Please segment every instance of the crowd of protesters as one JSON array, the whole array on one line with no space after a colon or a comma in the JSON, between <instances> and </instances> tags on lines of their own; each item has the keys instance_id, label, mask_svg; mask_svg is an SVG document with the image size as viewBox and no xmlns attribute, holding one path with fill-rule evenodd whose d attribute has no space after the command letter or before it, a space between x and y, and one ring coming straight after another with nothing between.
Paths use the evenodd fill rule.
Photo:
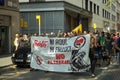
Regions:
<instances>
[{"instance_id":1,"label":"crowd of protesters","mask_svg":"<svg viewBox=\"0 0 120 80\"><path fill-rule=\"evenodd\" d=\"M90 44L90 51L89 55L91 63L91 68L92 76L96 76L94 74L95 70L94 72L96 66L100 66L99 67L104 65L108 66L106 65L112 64L112 60L115 56L117 62L117 53L119 53L120 47L119 49L120 45L120 36L119 38L120 33L119 32L115 33L102 32L98 32L98 30L95 34L95 32L88 32L84 31L83 33L77 33L77 34L74 32L63 32L65 33L59 32L56 34L52 32L51 33L41 34L40 36L56 37L71 37L81 35L90 34L91 38L90 41L91 39ZM16 34L14 44L16 46L15 50L17 50L19 46L24 46L27 42L27 45L30 45L30 37L33 36L38 36L37 34L29 35L28 34L20 35ZM118 61L119 61L120 64L120 58L119 59ZM120 57L120 56L119 54L118 56Z\"/></svg>"}]
</instances>

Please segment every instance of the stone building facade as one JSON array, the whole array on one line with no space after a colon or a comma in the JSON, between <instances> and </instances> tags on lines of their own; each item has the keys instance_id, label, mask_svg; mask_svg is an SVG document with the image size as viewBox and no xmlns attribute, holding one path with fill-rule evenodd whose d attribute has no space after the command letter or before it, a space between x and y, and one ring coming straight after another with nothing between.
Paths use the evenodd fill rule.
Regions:
<instances>
[{"instance_id":1,"label":"stone building facade","mask_svg":"<svg viewBox=\"0 0 120 80\"><path fill-rule=\"evenodd\" d=\"M97 31L113 32L117 31L118 27L116 27L117 21L117 17L120 16L115 13L119 13L117 10L117 0L27 0L23 2L21 0L20 7L21 17L24 17L25 21L27 21L28 23L28 27L26 28L21 28L22 33L32 33L37 32L38 29L35 18L36 15L41 15L41 32L42 30L44 34L46 31L51 32L56 32L59 30L63 31L64 32L70 31L78 25L81 24L83 25L83 30L88 31L94 31L99 30ZM96 24L96 28L94 28L94 24ZM55 25L58 24L60 25ZM53 5L54 3L54 7ZM32 20L33 18L33 22ZM30 16L31 15L33 16ZM29 18L29 21L28 20Z\"/></svg>"},{"instance_id":2,"label":"stone building facade","mask_svg":"<svg viewBox=\"0 0 120 80\"><path fill-rule=\"evenodd\" d=\"M13 42L15 34L18 33L19 33L19 4L18 0L0 0L0 40L1 38L0 42L1 40L0 49L0 54L11 53L12 51Z\"/></svg>"}]
</instances>

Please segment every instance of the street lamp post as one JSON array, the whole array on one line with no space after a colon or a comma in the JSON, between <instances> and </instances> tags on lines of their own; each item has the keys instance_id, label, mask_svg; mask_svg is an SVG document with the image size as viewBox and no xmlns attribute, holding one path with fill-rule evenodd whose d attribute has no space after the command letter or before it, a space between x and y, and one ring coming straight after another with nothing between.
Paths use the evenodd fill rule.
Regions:
<instances>
[{"instance_id":1,"label":"street lamp post","mask_svg":"<svg viewBox=\"0 0 120 80\"><path fill-rule=\"evenodd\" d=\"M37 23L38 21L39 31L39 36L41 33L41 25L40 27L41 23L40 25L41 18L40 15L36 15Z\"/></svg>"},{"instance_id":2,"label":"street lamp post","mask_svg":"<svg viewBox=\"0 0 120 80\"><path fill-rule=\"evenodd\" d=\"M95 31L96 34L96 30L97 26L95 22L93 25L93 27Z\"/></svg>"}]
</instances>

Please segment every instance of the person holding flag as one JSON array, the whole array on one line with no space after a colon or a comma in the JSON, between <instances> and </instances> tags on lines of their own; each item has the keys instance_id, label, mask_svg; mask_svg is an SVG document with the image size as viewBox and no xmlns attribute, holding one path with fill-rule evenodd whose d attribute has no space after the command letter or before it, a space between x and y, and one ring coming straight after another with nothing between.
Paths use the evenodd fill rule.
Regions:
<instances>
[{"instance_id":1,"label":"person holding flag","mask_svg":"<svg viewBox=\"0 0 120 80\"><path fill-rule=\"evenodd\" d=\"M80 24L80 25L76 27L76 28L71 31L76 34L78 34L76 35L82 34L82 24Z\"/></svg>"}]
</instances>

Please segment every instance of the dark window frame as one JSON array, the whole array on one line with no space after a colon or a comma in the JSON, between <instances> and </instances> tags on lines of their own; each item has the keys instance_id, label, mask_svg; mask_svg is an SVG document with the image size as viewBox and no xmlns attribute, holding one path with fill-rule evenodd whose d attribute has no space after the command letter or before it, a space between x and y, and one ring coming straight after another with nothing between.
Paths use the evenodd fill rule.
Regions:
<instances>
[{"instance_id":1,"label":"dark window frame","mask_svg":"<svg viewBox=\"0 0 120 80\"><path fill-rule=\"evenodd\" d=\"M92 10L93 6L92 8L93 4L91 0L90 3L90 12L92 12L93 8Z\"/></svg>"},{"instance_id":2,"label":"dark window frame","mask_svg":"<svg viewBox=\"0 0 120 80\"><path fill-rule=\"evenodd\" d=\"M99 6L97 4L97 13L99 16Z\"/></svg>"},{"instance_id":3,"label":"dark window frame","mask_svg":"<svg viewBox=\"0 0 120 80\"><path fill-rule=\"evenodd\" d=\"M96 15L96 4L94 2L94 12Z\"/></svg>"},{"instance_id":4,"label":"dark window frame","mask_svg":"<svg viewBox=\"0 0 120 80\"><path fill-rule=\"evenodd\" d=\"M85 0L85 9L88 10L88 0Z\"/></svg>"},{"instance_id":5,"label":"dark window frame","mask_svg":"<svg viewBox=\"0 0 120 80\"><path fill-rule=\"evenodd\" d=\"M105 10L103 8L102 13L102 17L106 17L103 15L105 14Z\"/></svg>"}]
</instances>

